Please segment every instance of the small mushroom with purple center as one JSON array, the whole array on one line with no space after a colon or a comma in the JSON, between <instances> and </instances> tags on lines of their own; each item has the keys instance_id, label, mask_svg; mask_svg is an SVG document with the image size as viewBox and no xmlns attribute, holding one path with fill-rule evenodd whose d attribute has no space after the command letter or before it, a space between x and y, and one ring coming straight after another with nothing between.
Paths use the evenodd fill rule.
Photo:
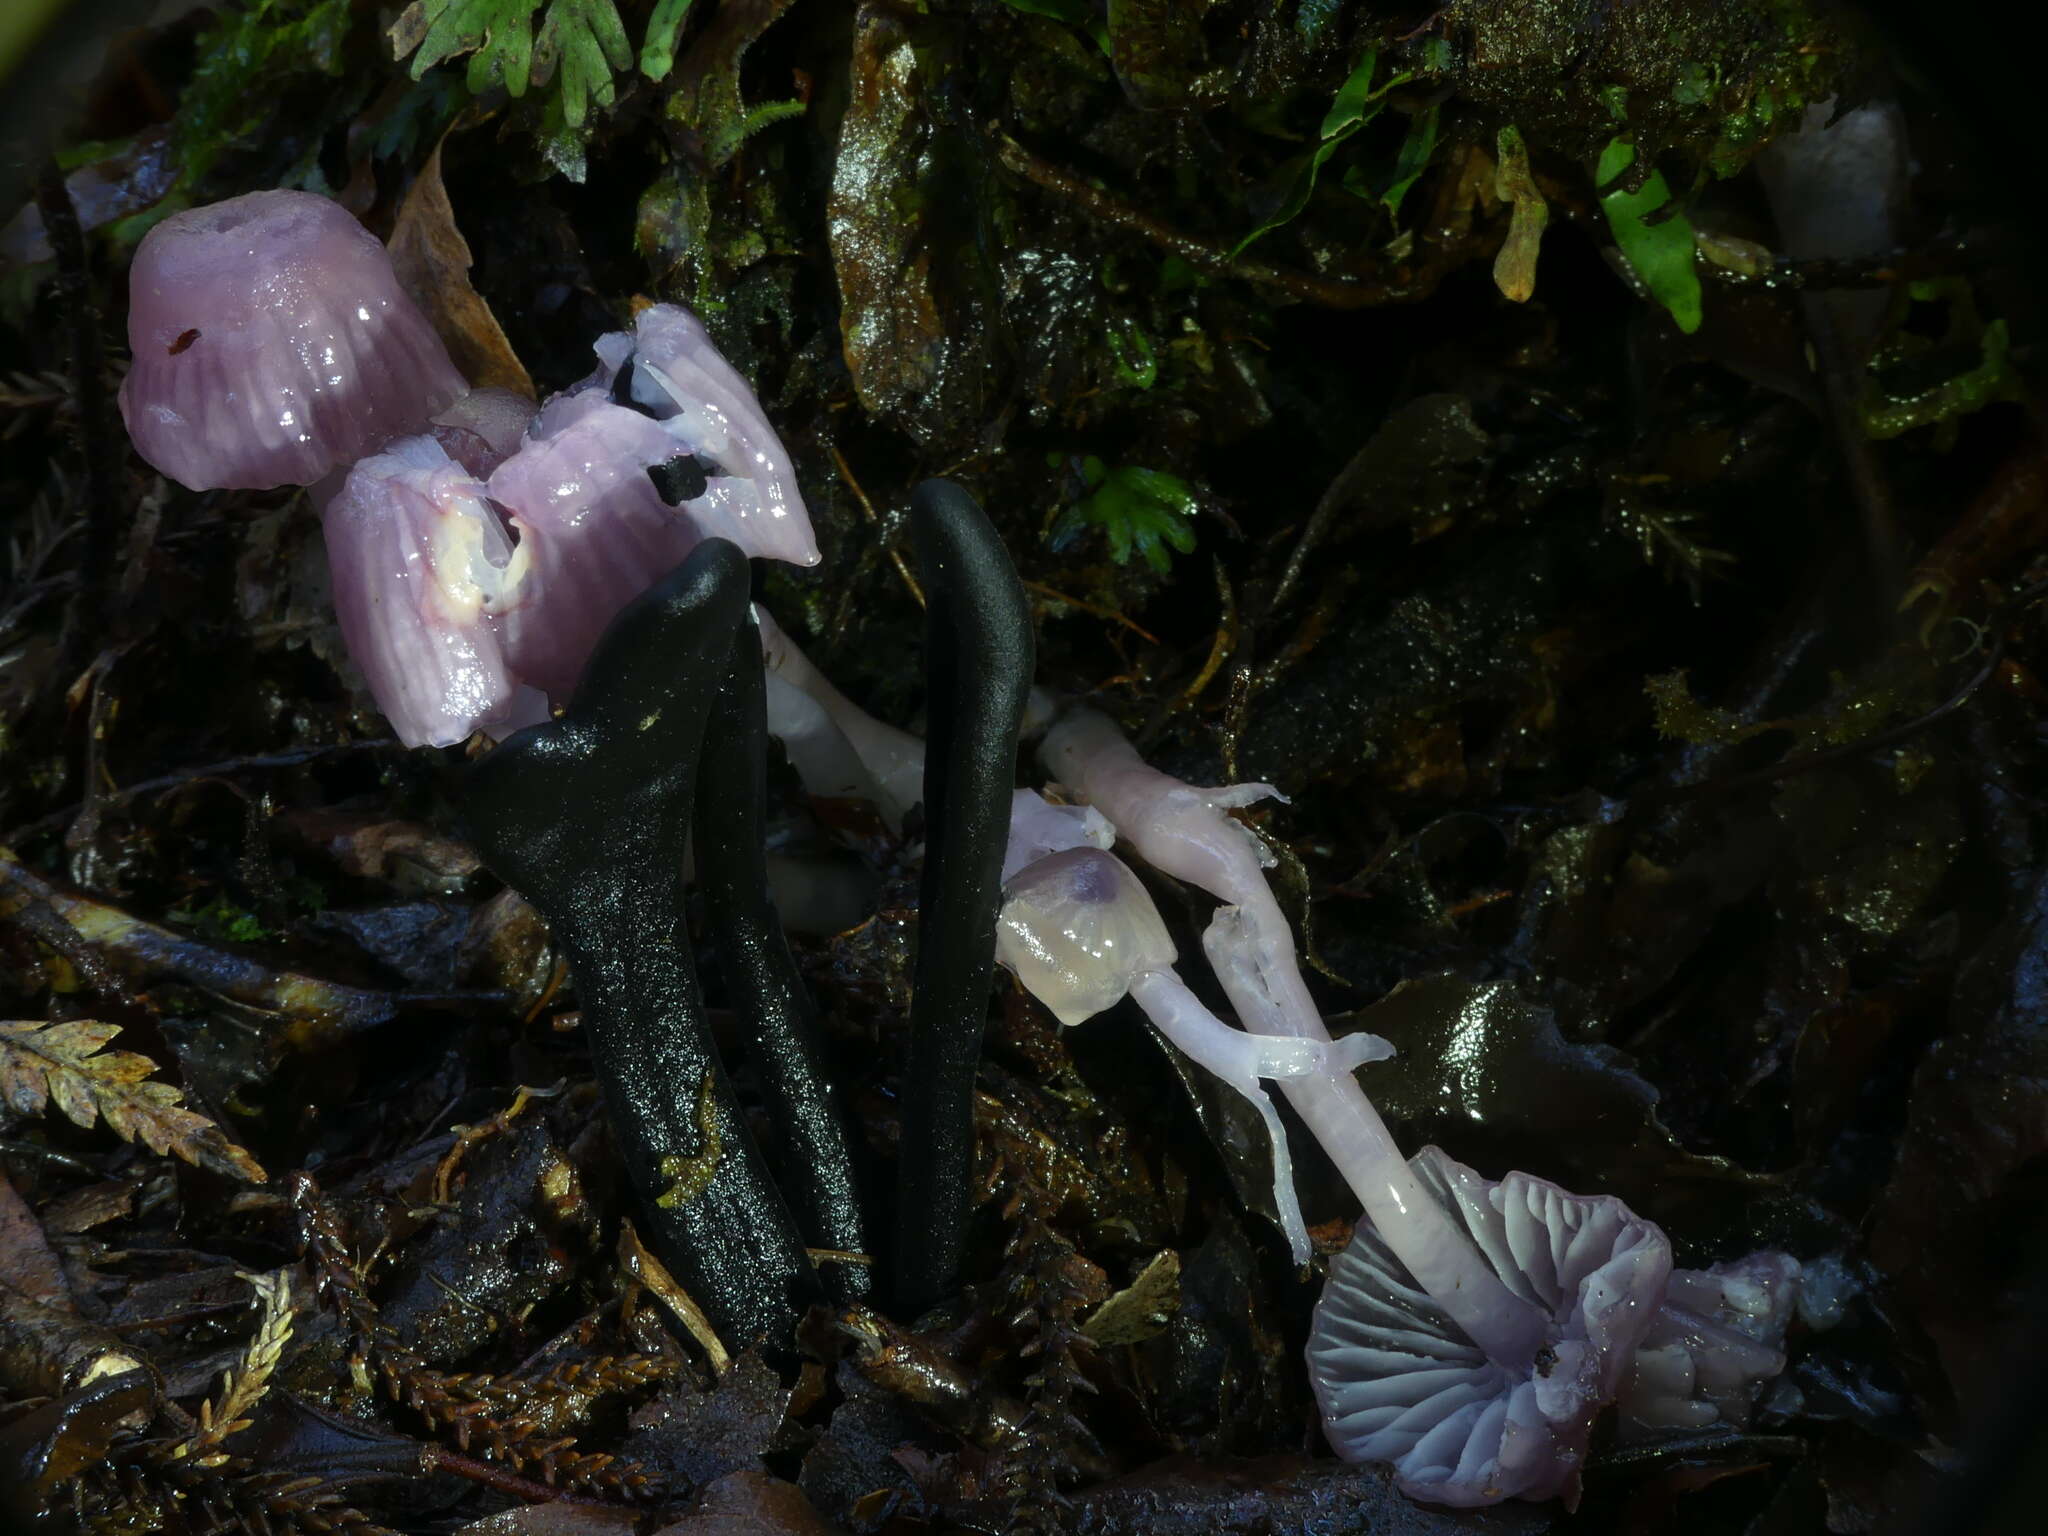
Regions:
<instances>
[{"instance_id":1,"label":"small mushroom with purple center","mask_svg":"<svg viewBox=\"0 0 2048 1536\"><path fill-rule=\"evenodd\" d=\"M1011 857L998 924L997 959L1067 1027L1084 1022L1129 996L1167 1040L1246 1099L1264 1121L1272 1149L1275 1206L1296 1264L1307 1264L1312 1248L1296 1194L1285 1131L1258 1080L1345 1071L1387 1054L1384 1042L1362 1033L1334 1043L1253 1034L1231 1027L1206 1008L1173 969L1178 953L1148 892L1130 869L1107 850L1108 824L1091 809L1051 805L1030 791L1019 791L1011 814Z\"/></svg>"}]
</instances>

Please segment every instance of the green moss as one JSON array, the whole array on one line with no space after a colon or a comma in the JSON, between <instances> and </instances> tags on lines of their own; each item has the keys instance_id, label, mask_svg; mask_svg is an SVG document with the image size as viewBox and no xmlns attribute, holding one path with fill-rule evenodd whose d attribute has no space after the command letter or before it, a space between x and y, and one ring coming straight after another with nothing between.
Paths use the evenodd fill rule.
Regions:
<instances>
[{"instance_id":1,"label":"green moss","mask_svg":"<svg viewBox=\"0 0 2048 1536\"><path fill-rule=\"evenodd\" d=\"M183 94L171 130L173 163L178 167L178 190L157 212L158 218L187 202L225 152L250 142L272 118L281 102L303 89L307 75L336 77L342 73L342 53L350 28L351 0L251 0L245 7L222 10L216 25L197 39L197 64Z\"/></svg>"},{"instance_id":2,"label":"green moss","mask_svg":"<svg viewBox=\"0 0 2048 1536\"><path fill-rule=\"evenodd\" d=\"M2021 397L2023 385L2011 363L2009 334L2004 320L1983 320L1967 279L1955 278L1913 284L1895 310L1891 331L1871 357L1859 406L1866 435L1884 440L1921 427L1936 426L1944 440L1952 437L1959 420L1989 404ZM1912 322L1926 309L1946 310L1941 335L1931 336Z\"/></svg>"}]
</instances>

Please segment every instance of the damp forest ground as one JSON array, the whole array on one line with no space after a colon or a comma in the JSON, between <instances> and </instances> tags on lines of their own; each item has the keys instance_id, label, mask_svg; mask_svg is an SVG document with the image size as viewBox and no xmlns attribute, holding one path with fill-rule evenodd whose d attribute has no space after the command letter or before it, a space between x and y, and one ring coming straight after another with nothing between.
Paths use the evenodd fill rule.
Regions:
<instances>
[{"instance_id":1,"label":"damp forest ground","mask_svg":"<svg viewBox=\"0 0 2048 1536\"><path fill-rule=\"evenodd\" d=\"M230 0L106 10L40 80L51 108L7 146L22 175L0 239L0 1024L0 1523L179 1532L1069 1531L1880 1531L1937 1498L2030 1337L2048 1132L2044 561L2048 473L2027 376L2039 327L2002 184L1906 51L1847 13L1788 0L1444 5L745 0ZM1291 798L1253 811L1333 1026L1371 1028L1400 1049L1365 1080L1404 1145L1624 1198L1698 1264L1772 1245L1833 1268L1849 1296L1834 1328L1795 1327L1789 1368L1748 1426L1647 1445L1596 1438L1581 1509L1425 1510L1322 1445L1300 1353L1318 1280L1293 1274L1272 1218L1260 1125L1120 1009L1068 1034L1007 982L990 1008L967 1289L929 1317L820 1312L787 1370L682 1326L688 1302L636 1241L565 976L541 923L459 840L461 751L401 751L353 681L325 603L318 528L300 493L187 493L134 457L113 408L133 244L168 210L277 184L334 195L379 233L472 378L549 391L587 372L589 341L648 299L696 306L792 449L826 557L814 572L760 571L758 593L848 691L892 721L918 723L922 621L900 525L914 482L944 472L985 501L1032 595L1043 682L1118 715L1154 761L1200 783L1269 779ZM810 806L775 764L778 837L864 881L859 921L798 939L881 1209L892 1176L918 854L848 806ZM1795 263L1778 252L1753 157L1827 96L1897 100L1916 156L1895 251L1866 263ZM1878 296L1869 360L1809 346L1814 306L1849 291ZM1299 1136L1302 1195L1325 1256L1347 1240L1351 1197ZM1204 902L1154 882L1184 955L1198 955Z\"/></svg>"}]
</instances>

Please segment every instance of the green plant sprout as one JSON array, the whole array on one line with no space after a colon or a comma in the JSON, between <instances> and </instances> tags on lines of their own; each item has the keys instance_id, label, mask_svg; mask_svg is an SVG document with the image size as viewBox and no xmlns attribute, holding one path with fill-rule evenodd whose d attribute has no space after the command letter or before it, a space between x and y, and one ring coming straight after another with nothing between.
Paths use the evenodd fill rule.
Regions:
<instances>
[{"instance_id":1,"label":"green plant sprout","mask_svg":"<svg viewBox=\"0 0 2048 1536\"><path fill-rule=\"evenodd\" d=\"M1200 503L1186 482L1168 473L1134 466L1107 468L1101 458L1090 454L1077 460L1055 452L1047 455L1048 466L1076 468L1086 494L1057 517L1047 539L1055 551L1067 548L1088 529L1100 529L1108 539L1111 558L1119 565L1127 564L1134 548L1157 573L1166 574L1171 566L1170 548L1184 554L1194 551L1196 540L1192 522Z\"/></svg>"},{"instance_id":2,"label":"green plant sprout","mask_svg":"<svg viewBox=\"0 0 2048 1536\"><path fill-rule=\"evenodd\" d=\"M523 96L530 84L556 84L563 121L571 128L581 127L591 101L608 106L615 98L614 74L633 67L635 57L613 0L414 0L389 31L395 58L411 57L410 73L415 80L442 61L468 54L466 85L479 94L501 85L514 97ZM648 38L658 55L668 55L687 8L665 3L650 20ZM536 38L530 19L545 3L546 13Z\"/></svg>"},{"instance_id":3,"label":"green plant sprout","mask_svg":"<svg viewBox=\"0 0 2048 1536\"><path fill-rule=\"evenodd\" d=\"M674 49L677 38L692 6L694 0L658 0L649 18L639 59L639 69L648 79L658 82L665 79L674 66Z\"/></svg>"}]
</instances>

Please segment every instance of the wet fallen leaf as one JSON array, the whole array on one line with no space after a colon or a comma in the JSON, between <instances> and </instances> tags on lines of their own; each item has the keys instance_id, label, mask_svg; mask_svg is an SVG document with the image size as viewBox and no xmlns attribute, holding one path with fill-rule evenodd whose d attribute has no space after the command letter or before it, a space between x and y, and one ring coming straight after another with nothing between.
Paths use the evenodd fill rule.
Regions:
<instances>
[{"instance_id":1,"label":"wet fallen leaf","mask_svg":"<svg viewBox=\"0 0 2048 1536\"><path fill-rule=\"evenodd\" d=\"M841 1528L828 1524L796 1486L758 1470L741 1470L722 1477L705 1489L698 1510L680 1522L662 1528L655 1536L832 1536Z\"/></svg>"},{"instance_id":2,"label":"wet fallen leaf","mask_svg":"<svg viewBox=\"0 0 2048 1536\"><path fill-rule=\"evenodd\" d=\"M158 1068L154 1061L137 1053L103 1049L120 1031L118 1026L88 1020L43 1024L33 1021L0 1022L0 1098L18 1115L39 1115L53 1099L60 1113L87 1130L99 1120L124 1140L146 1144L150 1149L252 1184L266 1182L269 1177L245 1150L231 1142L214 1122L182 1106L182 1092L169 1084L144 1080Z\"/></svg>"},{"instance_id":3,"label":"wet fallen leaf","mask_svg":"<svg viewBox=\"0 0 2048 1536\"><path fill-rule=\"evenodd\" d=\"M459 230L441 174L441 146L437 146L419 172L400 207L388 249L402 286L421 306L448 347L457 368L477 387L497 387L533 398L535 387L486 301L471 284L472 251Z\"/></svg>"},{"instance_id":4,"label":"wet fallen leaf","mask_svg":"<svg viewBox=\"0 0 2048 1536\"><path fill-rule=\"evenodd\" d=\"M748 1350L706 1391L685 1383L672 1384L655 1402L633 1413L626 1454L669 1475L678 1486L709 1484L734 1473L760 1472L759 1461L782 1428L792 1392L754 1350Z\"/></svg>"},{"instance_id":5,"label":"wet fallen leaf","mask_svg":"<svg viewBox=\"0 0 2048 1536\"><path fill-rule=\"evenodd\" d=\"M9 1179L4 1169L0 1169L0 1283L6 1283L33 1300L64 1310L71 1310L71 1301L59 1261L50 1246L41 1223Z\"/></svg>"},{"instance_id":6,"label":"wet fallen leaf","mask_svg":"<svg viewBox=\"0 0 2048 1536\"><path fill-rule=\"evenodd\" d=\"M1156 1255L1129 1286L1108 1298L1083 1322L1082 1331L1097 1344L1108 1346L1138 1343L1165 1330L1180 1302L1180 1263L1178 1254L1169 1248Z\"/></svg>"},{"instance_id":7,"label":"wet fallen leaf","mask_svg":"<svg viewBox=\"0 0 2048 1536\"><path fill-rule=\"evenodd\" d=\"M630 1508L595 1505L563 1499L555 1502L527 1505L504 1510L460 1527L456 1536L628 1536L637 1528L639 1512Z\"/></svg>"},{"instance_id":8,"label":"wet fallen leaf","mask_svg":"<svg viewBox=\"0 0 2048 1536\"><path fill-rule=\"evenodd\" d=\"M1533 295L1540 242L1548 220L1548 205L1530 173L1526 146L1519 131L1510 125L1501 129L1497 139L1496 195L1511 205L1510 227L1494 263L1494 280L1501 293L1513 302L1525 302Z\"/></svg>"}]
</instances>

